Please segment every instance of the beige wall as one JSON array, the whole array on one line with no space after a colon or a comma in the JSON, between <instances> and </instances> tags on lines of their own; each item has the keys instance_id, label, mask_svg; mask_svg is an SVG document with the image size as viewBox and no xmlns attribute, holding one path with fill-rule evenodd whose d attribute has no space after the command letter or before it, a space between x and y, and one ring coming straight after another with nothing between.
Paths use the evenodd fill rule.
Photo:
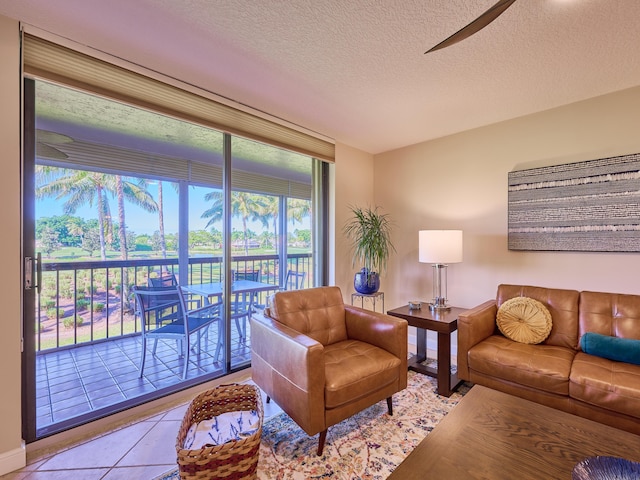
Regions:
<instances>
[{"instance_id":1,"label":"beige wall","mask_svg":"<svg viewBox=\"0 0 640 480\"><path fill-rule=\"evenodd\" d=\"M455 306L470 307L494 297L498 283L517 283L577 289L640 294L637 272L640 268L640 254L512 252L507 249L507 173L513 170L640 152L640 87L548 111L400 149L375 156L374 178L375 201L386 209L397 223L394 237L397 253L391 260L388 277L383 286L389 307L400 305L411 299L431 299L431 265L418 263L417 246L418 231L422 229L462 229L464 233L464 262L449 267L449 298Z\"/></svg>"},{"instance_id":2,"label":"beige wall","mask_svg":"<svg viewBox=\"0 0 640 480\"><path fill-rule=\"evenodd\" d=\"M20 221L20 85L19 24L0 15L0 137L3 184L0 190L0 223L4 232L0 237L0 262L2 266L2 274L0 278L0 303L2 307L0 345L0 385L2 385L2 398L0 402L0 475L23 465L25 458L24 450L21 445L21 358L20 350L21 324L21 302Z\"/></svg>"},{"instance_id":3,"label":"beige wall","mask_svg":"<svg viewBox=\"0 0 640 480\"><path fill-rule=\"evenodd\" d=\"M350 301L350 295L353 291L353 280L354 274L360 267L353 267L349 248L341 229L351 216L349 206L374 206L374 164L372 155L343 144L336 144L336 156L334 185L335 209L335 238L335 255L333 268L335 272L332 283L341 287L345 301Z\"/></svg>"}]
</instances>

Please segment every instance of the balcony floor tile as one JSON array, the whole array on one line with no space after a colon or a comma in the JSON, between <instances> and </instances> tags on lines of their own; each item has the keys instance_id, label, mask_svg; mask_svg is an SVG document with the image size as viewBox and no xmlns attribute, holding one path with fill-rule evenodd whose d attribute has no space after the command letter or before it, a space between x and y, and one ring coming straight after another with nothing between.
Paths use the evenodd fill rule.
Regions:
<instances>
[{"instance_id":1,"label":"balcony floor tile","mask_svg":"<svg viewBox=\"0 0 640 480\"><path fill-rule=\"evenodd\" d=\"M143 375L140 379L139 365L142 345L140 336L119 337L100 343L42 352L36 356L37 381L36 386L37 407L36 420L38 430L95 410L116 405L120 402L148 394L163 388L175 386L181 383L184 357L180 355L178 342L159 340L155 357L152 353L153 341L148 343ZM217 331L211 330L207 339L202 338L200 351L197 350L197 342L192 342L187 376L188 380L204 375L222 374L222 353L218 362L214 359L217 343ZM250 342L240 342L235 327L232 331L231 362L233 368L250 360Z\"/></svg>"}]
</instances>

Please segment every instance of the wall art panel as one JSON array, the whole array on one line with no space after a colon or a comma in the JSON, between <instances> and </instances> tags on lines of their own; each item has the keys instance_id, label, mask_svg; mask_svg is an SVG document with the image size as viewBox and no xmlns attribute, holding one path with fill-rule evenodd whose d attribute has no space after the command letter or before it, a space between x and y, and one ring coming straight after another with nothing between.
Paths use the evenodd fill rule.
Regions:
<instances>
[{"instance_id":1,"label":"wall art panel","mask_svg":"<svg viewBox=\"0 0 640 480\"><path fill-rule=\"evenodd\" d=\"M640 154L629 155L509 172L508 177L508 249L514 250L618 252L640 252Z\"/></svg>"}]
</instances>

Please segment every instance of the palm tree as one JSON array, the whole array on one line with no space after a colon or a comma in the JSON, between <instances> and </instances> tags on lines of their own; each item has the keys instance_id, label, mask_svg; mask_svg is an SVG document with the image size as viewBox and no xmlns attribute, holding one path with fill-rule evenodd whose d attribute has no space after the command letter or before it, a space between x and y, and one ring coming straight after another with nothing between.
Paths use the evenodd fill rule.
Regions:
<instances>
[{"instance_id":1,"label":"palm tree","mask_svg":"<svg viewBox=\"0 0 640 480\"><path fill-rule=\"evenodd\" d=\"M301 223L303 218L310 216L311 212L311 202L308 200L293 198L289 198L287 205L287 215L288 219L295 223L296 221Z\"/></svg>"},{"instance_id":2,"label":"palm tree","mask_svg":"<svg viewBox=\"0 0 640 480\"><path fill-rule=\"evenodd\" d=\"M139 178L136 184L130 180L123 179L120 175L111 175L97 172L38 166L36 170L36 196L40 198L48 196L54 197L58 200L67 199L63 205L65 213L72 214L79 208L86 204L92 206L96 203L98 214L101 259L106 261L106 248L107 240L105 235L110 235L113 227L107 194L110 193L116 196L118 200L119 236L122 259L127 259L124 205L125 199L137 205L150 212L157 211L158 206L146 189L146 183Z\"/></svg>"},{"instance_id":3,"label":"palm tree","mask_svg":"<svg viewBox=\"0 0 640 480\"><path fill-rule=\"evenodd\" d=\"M129 201L139 206L149 212L154 212L158 210L158 206L146 188L147 184L143 179L139 179L137 184L130 181L123 180L122 176L115 174L115 187L118 205L118 232L120 247L121 259L126 260L128 256L125 213L125 198ZM129 283L128 268L123 268L122 297L128 307L129 305Z\"/></svg>"},{"instance_id":4,"label":"palm tree","mask_svg":"<svg viewBox=\"0 0 640 480\"><path fill-rule=\"evenodd\" d=\"M124 199L150 213L156 213L160 208L147 189L149 183L143 179L135 179L135 181L124 179L120 175L116 175L116 193L118 201L119 234L121 258L126 260L128 256L126 246L126 226L124 204Z\"/></svg>"},{"instance_id":5,"label":"palm tree","mask_svg":"<svg viewBox=\"0 0 640 480\"><path fill-rule=\"evenodd\" d=\"M279 249L278 234L278 220L280 208L279 207L279 197L270 195L265 197L265 207L259 219L267 229L269 220L272 220L274 240L274 246L277 255Z\"/></svg>"},{"instance_id":6,"label":"palm tree","mask_svg":"<svg viewBox=\"0 0 640 480\"><path fill-rule=\"evenodd\" d=\"M277 254L279 248L278 235L278 219L280 215L280 197L269 195L260 195L261 199L261 209L254 214L253 219L258 220L267 228L269 227L269 221L272 220L274 243ZM291 198L287 198L287 218L293 222L302 222L302 219L311 214L311 202L307 200Z\"/></svg>"},{"instance_id":7,"label":"palm tree","mask_svg":"<svg viewBox=\"0 0 640 480\"><path fill-rule=\"evenodd\" d=\"M77 209L86 204L92 205L96 202L99 226L101 259L106 261L106 248L105 235L106 227L105 214L108 208L108 201L106 197L107 183L109 182L108 175L96 172L82 171L52 167L44 167L36 166L36 173L36 196L40 198L50 196L60 200L67 197L63 207L66 214L73 214Z\"/></svg>"},{"instance_id":8,"label":"palm tree","mask_svg":"<svg viewBox=\"0 0 640 480\"><path fill-rule=\"evenodd\" d=\"M242 222L243 238L245 253L248 257L248 251L247 222L249 219L258 220L260 216L260 212L264 210L265 206L265 197L262 195L239 191L233 191L231 195L231 212L232 216L241 218ZM222 219L223 209L223 196L221 190L216 190L205 194L205 201L213 201L213 205L201 215L201 218L210 218L205 228Z\"/></svg>"}]
</instances>

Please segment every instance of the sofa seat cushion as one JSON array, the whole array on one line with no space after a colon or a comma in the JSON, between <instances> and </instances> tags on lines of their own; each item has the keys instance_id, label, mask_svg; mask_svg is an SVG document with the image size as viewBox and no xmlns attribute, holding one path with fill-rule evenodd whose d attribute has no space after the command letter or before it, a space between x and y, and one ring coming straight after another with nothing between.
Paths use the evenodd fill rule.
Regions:
<instances>
[{"instance_id":1,"label":"sofa seat cushion","mask_svg":"<svg viewBox=\"0 0 640 480\"><path fill-rule=\"evenodd\" d=\"M610 410L626 414L640 419L640 366L611 360L579 352L574 360L570 378L570 395L575 399Z\"/></svg>"},{"instance_id":2,"label":"sofa seat cushion","mask_svg":"<svg viewBox=\"0 0 640 480\"><path fill-rule=\"evenodd\" d=\"M569 378L572 362L576 351L565 347L541 344L533 345L515 342L500 335L493 335L471 348L468 353L468 364L470 369L492 377L560 395L569 395Z\"/></svg>"},{"instance_id":3,"label":"sofa seat cushion","mask_svg":"<svg viewBox=\"0 0 640 480\"><path fill-rule=\"evenodd\" d=\"M346 340L326 346L324 350L325 360L325 407L329 409L339 407L358 399L387 386L398 379L399 373L400 359L385 350L370 344L355 340Z\"/></svg>"}]
</instances>

